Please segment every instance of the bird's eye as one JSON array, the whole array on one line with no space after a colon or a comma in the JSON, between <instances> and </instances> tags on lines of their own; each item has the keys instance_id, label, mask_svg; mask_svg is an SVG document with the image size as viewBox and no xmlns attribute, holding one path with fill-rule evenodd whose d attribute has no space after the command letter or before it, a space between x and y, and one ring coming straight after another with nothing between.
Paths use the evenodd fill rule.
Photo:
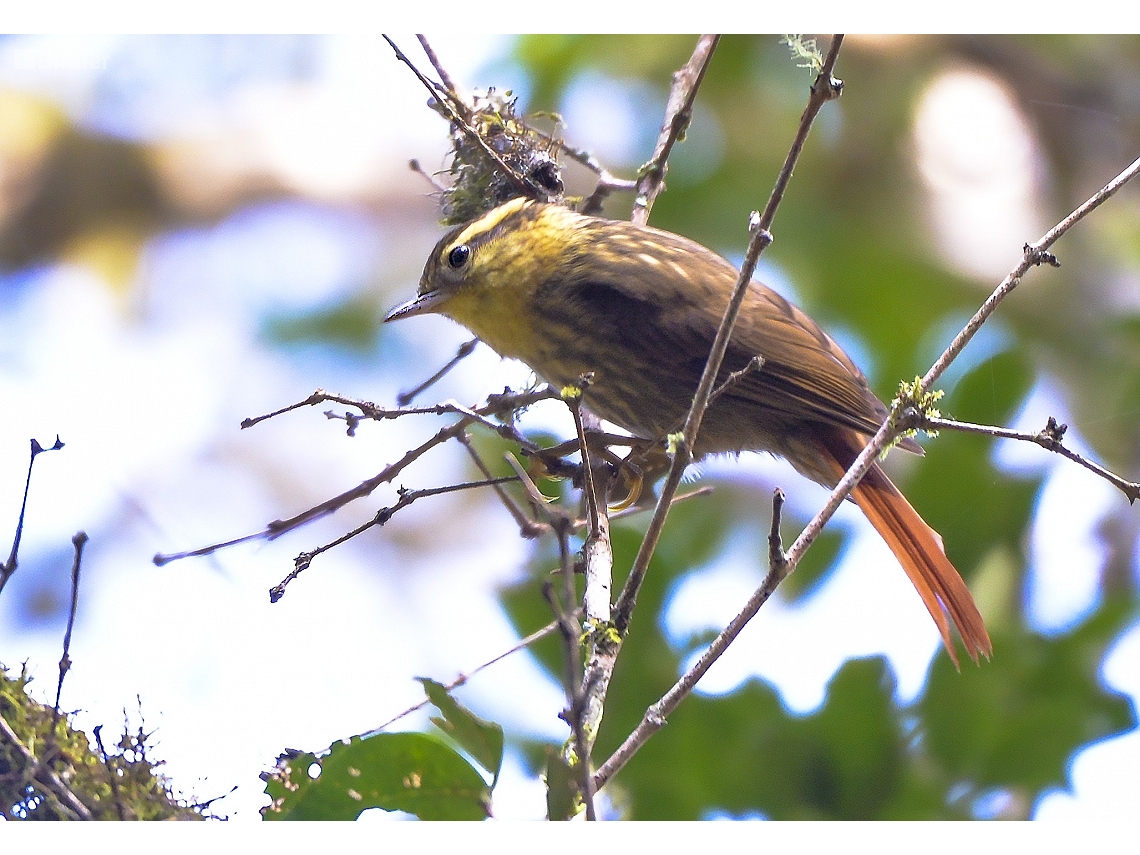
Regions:
<instances>
[{"instance_id":1,"label":"bird's eye","mask_svg":"<svg viewBox=\"0 0 1140 855\"><path fill-rule=\"evenodd\" d=\"M453 248L447 255L447 264L453 269L460 269L467 263L470 257L471 253L469 246L462 244Z\"/></svg>"}]
</instances>

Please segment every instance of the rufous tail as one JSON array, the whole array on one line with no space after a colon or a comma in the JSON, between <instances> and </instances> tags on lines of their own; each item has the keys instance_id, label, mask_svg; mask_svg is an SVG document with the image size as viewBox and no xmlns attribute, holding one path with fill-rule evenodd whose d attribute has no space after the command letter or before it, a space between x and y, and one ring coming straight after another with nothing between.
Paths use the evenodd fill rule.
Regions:
<instances>
[{"instance_id":1,"label":"rufous tail","mask_svg":"<svg viewBox=\"0 0 1140 855\"><path fill-rule=\"evenodd\" d=\"M947 619L953 622L969 655L976 663L980 656L991 657L992 645L980 614L971 594L957 571L945 554L940 536L930 528L876 463L851 493L854 500L896 556L940 631L943 642L956 667L959 663Z\"/></svg>"}]
</instances>

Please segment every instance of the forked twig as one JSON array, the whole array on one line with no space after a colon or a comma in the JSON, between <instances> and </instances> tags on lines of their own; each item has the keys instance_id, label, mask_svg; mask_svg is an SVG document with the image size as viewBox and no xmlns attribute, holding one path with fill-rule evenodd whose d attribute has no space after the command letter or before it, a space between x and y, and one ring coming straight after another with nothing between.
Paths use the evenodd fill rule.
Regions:
<instances>
[{"instance_id":1,"label":"forked twig","mask_svg":"<svg viewBox=\"0 0 1140 855\"><path fill-rule=\"evenodd\" d=\"M416 37L425 53L426 56L440 78L440 82L447 91L454 94L458 94L458 88L428 42L425 36L421 34L416 34Z\"/></svg>"},{"instance_id":2,"label":"forked twig","mask_svg":"<svg viewBox=\"0 0 1140 855\"><path fill-rule=\"evenodd\" d=\"M696 96L720 38L719 34L701 35L689 62L674 74L665 116L655 149L650 159L640 170L631 221L642 226L646 223L656 197L664 189L668 158L675 143L685 134L692 119L692 111Z\"/></svg>"},{"instance_id":3,"label":"forked twig","mask_svg":"<svg viewBox=\"0 0 1140 855\"><path fill-rule=\"evenodd\" d=\"M595 776L595 786L599 791L666 722L668 717L691 692L706 672L751 618L768 599L791 570L782 552L779 531L784 495L778 488L773 495L772 523L769 538L769 571L758 590L749 601L747 608L737 615L700 658L658 701L649 707L638 725L599 769Z\"/></svg>"},{"instance_id":4,"label":"forked twig","mask_svg":"<svg viewBox=\"0 0 1140 855\"><path fill-rule=\"evenodd\" d=\"M22 535L27 506L33 467L36 458L40 453L62 449L64 445L57 434L55 442L51 447L45 448L34 438L30 440L30 454L24 492L8 561L0 563L0 593L9 579L15 573L18 563L18 556Z\"/></svg>"},{"instance_id":5,"label":"forked twig","mask_svg":"<svg viewBox=\"0 0 1140 855\"><path fill-rule=\"evenodd\" d=\"M528 517L519 505L504 488L502 484L492 484L494 491L519 527L520 535L525 539L532 539L549 530L549 525L535 521ZM458 435L457 439L469 454L476 466L488 481L493 480L494 476L474 447L468 434L465 432Z\"/></svg>"},{"instance_id":6,"label":"forked twig","mask_svg":"<svg viewBox=\"0 0 1140 855\"><path fill-rule=\"evenodd\" d=\"M342 493L287 519L270 522L262 531L188 551L170 554L156 554L152 560L159 566L188 557L207 555L224 548L260 539L271 540L336 511L355 500L368 496L381 485L391 481L412 463L432 449L458 436L474 423L484 424L502 435L531 446L511 425L493 423L489 417L515 410L558 395L552 390L547 388L520 394L489 396L485 405L473 410L453 402L430 407L395 410L385 410L367 402L354 401L319 389L305 400L260 417L244 420L241 427L246 428L266 419L297 408L331 400L346 402L361 409L371 419L387 419L421 413L444 414L459 414L457 421L440 429L437 433L371 478Z\"/></svg>"},{"instance_id":7,"label":"forked twig","mask_svg":"<svg viewBox=\"0 0 1140 855\"><path fill-rule=\"evenodd\" d=\"M525 649L537 641L550 635L558 629L557 620L552 622L521 639L508 649L489 660L465 672L461 672L454 680L443 687L449 692L464 685L470 679L482 671L506 658L512 654ZM396 722L431 703L430 699L425 699L405 709L371 731L362 735L366 737L381 732Z\"/></svg>"},{"instance_id":8,"label":"forked twig","mask_svg":"<svg viewBox=\"0 0 1140 855\"><path fill-rule=\"evenodd\" d=\"M1133 505L1140 497L1140 483L1129 481L1064 446L1063 439L1068 427L1064 424L1059 424L1054 417L1049 416L1045 428L1035 433L1022 432L995 426L975 424L939 417L933 417L916 411L904 413L904 418L910 416L915 427L926 431L949 430L987 435L993 437L1029 442L1062 456L1094 473L1122 491Z\"/></svg>"},{"instance_id":9,"label":"forked twig","mask_svg":"<svg viewBox=\"0 0 1140 855\"><path fill-rule=\"evenodd\" d=\"M370 520L314 550L300 553L294 560L294 569L280 582L269 590L271 602L276 603L281 599L287 586L311 565L313 559L325 552L359 535L372 528L386 525L396 513L411 505L418 499L487 486L494 486L514 481L514 477L491 478L484 481L468 482L418 490L400 489L398 501L393 505L380 509Z\"/></svg>"},{"instance_id":10,"label":"forked twig","mask_svg":"<svg viewBox=\"0 0 1140 855\"><path fill-rule=\"evenodd\" d=\"M922 379L921 388L929 390L949 365L961 352L972 337L1006 297L1013 291L1031 268L1044 264L1052 266L1056 259L1047 252L1060 236L1109 198L1140 172L1140 157L1104 187L1050 230L1035 243L1025 245L1022 260L1002 281L958 334ZM897 433L896 420L900 414L892 414L855 460L845 476L837 485L825 505L788 550L787 559L794 566L842 502Z\"/></svg>"}]
</instances>

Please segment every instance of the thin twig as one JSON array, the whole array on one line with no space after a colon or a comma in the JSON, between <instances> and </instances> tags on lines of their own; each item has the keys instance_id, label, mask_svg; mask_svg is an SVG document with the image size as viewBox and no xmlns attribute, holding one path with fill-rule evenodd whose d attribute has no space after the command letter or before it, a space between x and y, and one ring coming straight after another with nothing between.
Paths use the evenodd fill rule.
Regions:
<instances>
[{"instance_id":1,"label":"thin twig","mask_svg":"<svg viewBox=\"0 0 1140 855\"><path fill-rule=\"evenodd\" d=\"M737 371L731 372L724 382L716 389L711 394L709 398L709 406L720 396L738 383L750 374L759 371L763 365L764 361L763 357L755 354L743 368Z\"/></svg>"},{"instance_id":2,"label":"thin twig","mask_svg":"<svg viewBox=\"0 0 1140 855\"><path fill-rule=\"evenodd\" d=\"M664 188L668 157L674 144L686 133L692 118L692 110L696 95L720 38L719 34L701 35L688 62L674 74L664 119L653 154L640 171L631 219L633 223L644 225L647 221L656 197Z\"/></svg>"},{"instance_id":3,"label":"thin twig","mask_svg":"<svg viewBox=\"0 0 1140 855\"><path fill-rule=\"evenodd\" d=\"M582 458L582 470L583 492L589 528L588 537L596 536L599 526L599 507L593 469L589 456L589 451L581 409L582 396L593 380L593 372L580 376L577 386L563 389L563 399L570 410L575 424L577 438Z\"/></svg>"},{"instance_id":4,"label":"thin twig","mask_svg":"<svg viewBox=\"0 0 1140 855\"><path fill-rule=\"evenodd\" d=\"M396 402L399 407L404 407L420 394L440 380L448 373L461 361L472 353L480 339L474 338L461 344L453 358L424 382L409 390L403 391L397 395Z\"/></svg>"},{"instance_id":5,"label":"thin twig","mask_svg":"<svg viewBox=\"0 0 1140 855\"><path fill-rule=\"evenodd\" d=\"M694 498L710 495L715 492L715 487L710 485L706 485L686 493L674 496L671 502L675 505L683 501ZM635 505L609 514L611 520L618 520L641 513L649 509L648 507L639 507Z\"/></svg>"},{"instance_id":6,"label":"thin twig","mask_svg":"<svg viewBox=\"0 0 1140 855\"><path fill-rule=\"evenodd\" d=\"M73 564L71 572L71 591L69 613L63 644L63 650L59 665L59 672L53 717L53 726L48 739L54 738L55 726L58 722L60 714L60 703L64 679L72 664L69 653L72 634L78 603L78 596L81 562L84 547L88 540L88 536L85 532L81 531L72 537L74 553Z\"/></svg>"},{"instance_id":7,"label":"thin twig","mask_svg":"<svg viewBox=\"0 0 1140 855\"><path fill-rule=\"evenodd\" d=\"M610 530L606 500L608 489L598 484L595 471L595 464L591 457L580 408L581 400L579 395L571 406L582 452L583 480L583 496L586 510L587 532L583 549L586 578L584 605L586 621L599 624L608 623L610 619L613 558L610 540Z\"/></svg>"},{"instance_id":8,"label":"thin twig","mask_svg":"<svg viewBox=\"0 0 1140 855\"><path fill-rule=\"evenodd\" d=\"M64 445L57 434L55 442L51 447L45 450L35 438L30 440L30 454L24 493L20 512L18 516L16 528L8 561L0 564L0 593L10 577L15 573L18 562L18 553L21 540L31 482L32 471L35 459L42 452L62 449Z\"/></svg>"},{"instance_id":9,"label":"thin twig","mask_svg":"<svg viewBox=\"0 0 1140 855\"><path fill-rule=\"evenodd\" d=\"M448 189L439 182L423 168L418 159L413 158L409 160L409 169L413 172L425 179L436 193L445 193Z\"/></svg>"},{"instance_id":10,"label":"thin twig","mask_svg":"<svg viewBox=\"0 0 1140 855\"><path fill-rule=\"evenodd\" d=\"M541 513L549 518L548 499L543 495L526 470L513 454L507 453L504 460L514 469L520 483L530 499L535 511Z\"/></svg>"},{"instance_id":11,"label":"thin twig","mask_svg":"<svg viewBox=\"0 0 1140 855\"><path fill-rule=\"evenodd\" d=\"M189 557L207 555L224 548L260 539L271 540L336 511L355 500L368 496L382 484L390 481L429 450L457 436L473 423L485 424L503 435L514 438L518 433L512 426L492 423L487 417L511 411L556 396L556 392L547 388L517 395L489 396L487 404L474 410L452 403L430 407L395 411L385 410L363 402L351 401L319 389L307 399L264 416L243 421L242 426L247 427L262 420L294 409L327 400L345 401L364 410L371 406L370 418L392 418L413 413L463 413L456 422L439 430L435 435L371 478L352 488L288 519L272 521L262 531L188 551L170 554L156 554L152 560L158 566Z\"/></svg>"},{"instance_id":12,"label":"thin twig","mask_svg":"<svg viewBox=\"0 0 1140 855\"><path fill-rule=\"evenodd\" d=\"M415 35L425 53L429 61L439 76L441 82L446 90L458 96L458 88L440 61L424 35L420 34Z\"/></svg>"},{"instance_id":13,"label":"thin twig","mask_svg":"<svg viewBox=\"0 0 1140 855\"><path fill-rule=\"evenodd\" d=\"M922 389L930 389L949 365L961 352L972 337L1006 297L1015 289L1030 268L1044 264L1055 267L1056 259L1048 251L1060 236L1114 194L1126 183L1140 173L1140 157L1110 182L1050 230L1037 242L1025 245L1023 259L1002 281L939 357L921 381ZM892 414L855 460L846 474L835 487L829 499L788 550L787 561L794 567L842 502L898 432L894 422L897 416Z\"/></svg>"},{"instance_id":14,"label":"thin twig","mask_svg":"<svg viewBox=\"0 0 1140 855\"><path fill-rule=\"evenodd\" d=\"M931 389L947 367L958 355L977 331L1009 293L1013 291L1030 268L1043 264L1056 265L1056 258L1048 253L1049 248L1074 225L1110 198L1140 171L1140 157L1109 183L1051 229L1035 243L1025 245L1021 263L1004 279L938 359L924 377L922 383L924 389Z\"/></svg>"},{"instance_id":15,"label":"thin twig","mask_svg":"<svg viewBox=\"0 0 1140 855\"><path fill-rule=\"evenodd\" d=\"M104 766L107 771L119 821L127 821L127 817L120 791L118 777L118 771L112 764L101 737L102 725L98 725L92 729L103 761Z\"/></svg>"},{"instance_id":16,"label":"thin twig","mask_svg":"<svg viewBox=\"0 0 1140 855\"><path fill-rule=\"evenodd\" d=\"M556 141L553 137L538 130L533 131L557 146L563 154L594 172L599 178L592 193L578 208L579 212L589 215L595 215L601 212L603 201L614 191L636 191L637 183L636 179L623 179L613 175L601 162L588 151L574 148L560 140Z\"/></svg>"},{"instance_id":17,"label":"thin twig","mask_svg":"<svg viewBox=\"0 0 1140 855\"><path fill-rule=\"evenodd\" d=\"M1064 446L1062 440L1068 426L1057 422L1051 415L1048 419L1046 427L1035 433L1022 432L1000 427L976 424L926 415L918 412L903 414L913 416L915 426L923 430L950 430L987 435L992 437L1031 442L1049 451L1059 454L1089 470L1112 484L1123 492L1133 505L1140 497L1140 483L1129 481Z\"/></svg>"},{"instance_id":18,"label":"thin twig","mask_svg":"<svg viewBox=\"0 0 1140 855\"><path fill-rule=\"evenodd\" d=\"M558 621L553 621L545 626L523 638L502 653L466 672L462 672L450 683L444 686L445 690L449 692L464 685L470 679L482 671L511 655L550 635L558 629ZM431 703L430 699L426 699L404 710L366 734L365 737L381 732L396 722Z\"/></svg>"},{"instance_id":19,"label":"thin twig","mask_svg":"<svg viewBox=\"0 0 1140 855\"><path fill-rule=\"evenodd\" d=\"M535 521L528 517L519 505L501 484L494 484L493 489L520 529L520 535L525 539L532 539L549 530L549 526ZM472 444L470 436L466 431L457 436L457 440L462 444L477 467L487 480L491 480L494 476Z\"/></svg>"},{"instance_id":20,"label":"thin twig","mask_svg":"<svg viewBox=\"0 0 1140 855\"><path fill-rule=\"evenodd\" d=\"M714 386L733 328L760 254L773 241L769 230L815 116L826 102L838 96L842 84L831 77L842 40L836 35L822 70L815 84L783 168L779 175L763 215L753 214L750 224L751 238L739 276L712 347L681 435L670 439L675 443L674 458L637 556L615 608L614 626L619 639L627 630L636 602L637 595L663 528L666 517L685 469L691 459L702 418L714 394ZM595 775L595 787L601 787L664 722L666 716L688 694L704 672L694 670L667 697L648 711L642 723ZM765 600L779 583L776 572L769 572L772 582ZM774 503L774 517L779 515L781 495ZM616 658L619 642L615 642L613 654ZM716 392L727 388L725 383Z\"/></svg>"},{"instance_id":21,"label":"thin twig","mask_svg":"<svg viewBox=\"0 0 1140 855\"><path fill-rule=\"evenodd\" d=\"M773 509L771 526L769 536L769 571L782 573L786 575L786 558L783 551L780 530L782 511L785 500L785 494L780 488L776 488L773 493Z\"/></svg>"},{"instance_id":22,"label":"thin twig","mask_svg":"<svg viewBox=\"0 0 1140 855\"><path fill-rule=\"evenodd\" d=\"M589 168L599 176L594 190L579 208L581 213L593 215L601 211L603 201L615 190L633 190L636 194L631 221L640 224L645 224L656 197L663 190L668 158L674 144L683 136L691 121L693 103L719 39L720 35L703 35L699 39L692 55L687 63L674 74L665 114L654 152L650 159L639 171L639 178L635 180L620 179L612 175L588 152L575 150L563 144L561 148L566 154Z\"/></svg>"},{"instance_id":23,"label":"thin twig","mask_svg":"<svg viewBox=\"0 0 1140 855\"><path fill-rule=\"evenodd\" d=\"M778 489L773 495L773 520L769 542L770 568L761 585L742 609L689 670L655 703L649 707L638 725L599 769L595 775L595 787L600 790L666 722L667 718L690 693L714 662L719 658L748 622L761 608L792 568L784 558L779 547L779 533L780 517L784 496Z\"/></svg>"},{"instance_id":24,"label":"thin twig","mask_svg":"<svg viewBox=\"0 0 1140 855\"><path fill-rule=\"evenodd\" d=\"M335 539L313 550L301 553L294 559L294 569L280 582L270 589L270 599L273 604L281 599L287 586L311 565L313 559L323 553L357 536L374 527L384 526L399 511L421 498L516 481L510 476L479 481L448 485L442 487L413 490L402 488L398 491L399 499L394 505L380 509L370 520Z\"/></svg>"},{"instance_id":25,"label":"thin twig","mask_svg":"<svg viewBox=\"0 0 1140 855\"><path fill-rule=\"evenodd\" d=\"M355 407L361 411L361 416L353 416L350 426L354 429L356 423L362 420L380 421L397 419L411 415L440 415L453 414L466 416L492 430L507 439L535 451L539 448L522 437L510 424L496 423L489 418L524 409L540 401L558 397L558 392L548 386L540 389L519 393L507 391L501 394L488 396L486 404L473 410L452 400L426 406L389 409L364 400L342 395L318 388L307 398L266 414L245 419L241 422L240 429L247 429L267 420L303 407L329 402ZM326 412L326 417L350 419Z\"/></svg>"}]
</instances>

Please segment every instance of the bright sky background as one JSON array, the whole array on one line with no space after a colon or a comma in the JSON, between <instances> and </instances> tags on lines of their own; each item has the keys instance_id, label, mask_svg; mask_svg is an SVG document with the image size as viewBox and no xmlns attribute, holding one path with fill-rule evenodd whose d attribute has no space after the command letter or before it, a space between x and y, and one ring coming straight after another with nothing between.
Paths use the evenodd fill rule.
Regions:
<instances>
[{"instance_id":1,"label":"bright sky background","mask_svg":"<svg viewBox=\"0 0 1140 855\"><path fill-rule=\"evenodd\" d=\"M420 698L417 674L448 680L508 648L515 639L487 584L517 579L528 549L502 511L453 499L413 507L388 529L322 556L275 606L266 591L291 569L293 556L362 522L386 499L363 503L273 543L248 545L156 569L150 557L250 533L360 482L437 426L435 422L366 425L355 440L315 410L300 411L243 432L239 421L301 399L320 386L389 405L407 378L393 375L388 350L357 356L316 348L268 348L262 332L265 314L328 305L365 283L388 306L409 298L434 237L431 204L405 164L413 156L435 169L444 151L444 123L422 107L425 94L377 36L258 39L103 37L16 37L0 41L0 118L25 115L15 92L46 100L80 126L153 145L174 189L191 195L257 168L304 198L254 203L215 224L191 226L147 241L134 276L117 288L88 264L58 264L20 272L0 285L0 533L15 525L30 437L48 445L58 433L68 446L37 461L18 572L0 599L0 659L10 668L28 660L42 698L54 694L72 535L81 528L91 535L63 703L85 728L138 720L139 709L176 786L204 800L238 788L213 808L236 819L256 819L265 799L258 776L284 748L322 749L335 739L369 730ZM834 582L797 607L771 603L702 684L702 691L727 692L753 672L773 682L796 711L813 710L834 670L849 656L886 653L896 671L903 701L918 693L939 638L905 578L851 507L837 521L861 530ZM1002 466L1049 472L1033 532L1032 615L1041 631L1062 631L1093 605L1101 556L1092 533L1113 493L1104 482L1035 450L1002 449ZM982 80L954 78L932 95L917 137L929 156L924 167L946 222L961 223L970 205L1018 211L1013 244L995 243L997 281L1033 223L1032 140L1019 135L1014 114L996 173L1022 178L1020 185L999 187L973 176L990 195L980 201L946 178L945 164L980 155L954 148L962 98L1003 115L1003 98ZM1039 818L1129 816L1140 789L1140 736L1134 733L1083 751L1072 768L1076 792L1048 795L1038 807ZM561 691L520 654L472 682L463 699L512 730L563 739ZM664 620L677 637L727 621L758 583L754 543L741 543L729 559L686 578ZM459 81L526 87L516 68L484 65L502 53L503 40L454 34L430 39ZM631 164L643 94L614 85L606 120L579 118L573 95L564 110L570 128L604 128L606 139L575 139ZM483 349L441 391L467 401L527 376ZM543 790L510 758L495 797L499 818L542 817ZM1140 691L1140 633L1133 629L1106 660L1105 680L1135 698ZM397 335L433 341L440 363L466 335L443 320L410 321ZM753 456L704 468L741 477L758 468L797 480L783 463ZM1019 421L1040 426L1046 412L1065 419L1048 387L1036 390ZM428 487L447 470L420 466L404 483ZM823 492L798 488L793 497L814 512ZM405 228L385 205L408 198ZM1074 527L1072 495L1080 493L1083 518ZM418 539L427 530L436 548L425 552ZM863 613L892 615L888 620L852 620ZM1067 526L1052 523L1064 501ZM395 37L410 53L415 37Z\"/></svg>"}]
</instances>

